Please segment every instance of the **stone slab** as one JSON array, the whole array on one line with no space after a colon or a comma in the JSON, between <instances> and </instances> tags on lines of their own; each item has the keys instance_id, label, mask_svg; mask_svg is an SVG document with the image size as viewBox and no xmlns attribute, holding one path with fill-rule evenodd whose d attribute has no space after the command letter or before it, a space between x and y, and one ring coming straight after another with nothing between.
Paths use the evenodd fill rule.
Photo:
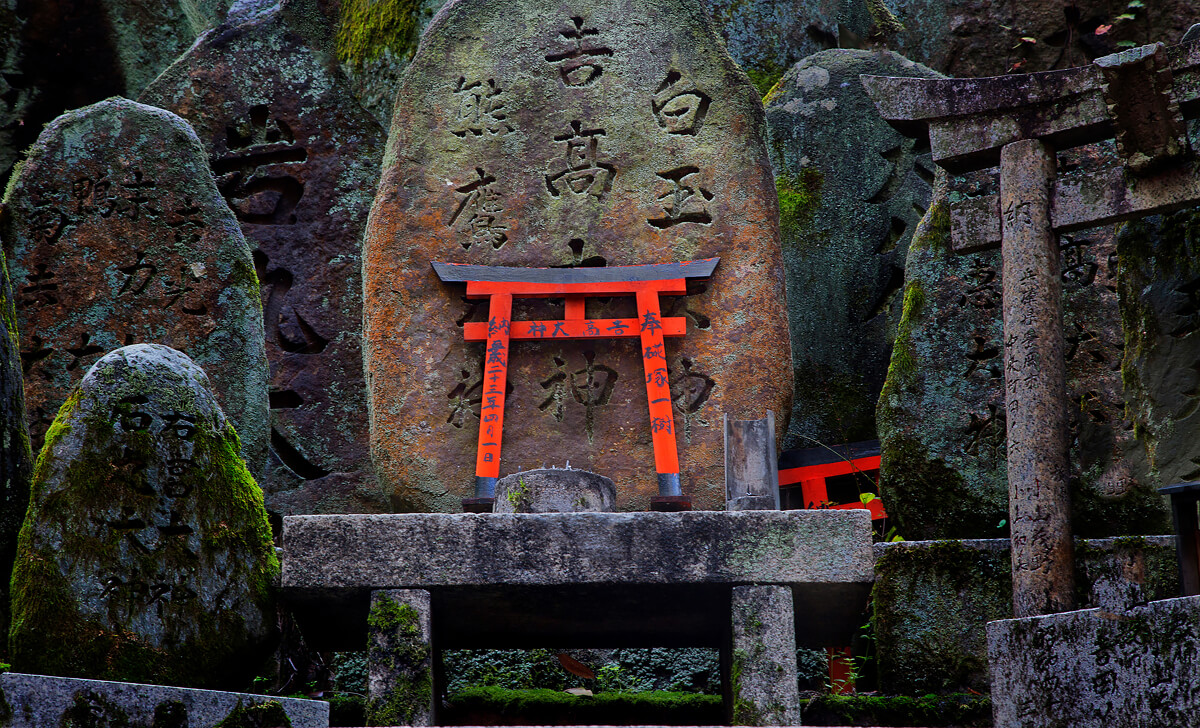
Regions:
<instances>
[{"instance_id":1,"label":"stone slab","mask_svg":"<svg viewBox=\"0 0 1200 728\"><path fill-rule=\"evenodd\" d=\"M544 468L515 473L499 480L496 487L496 496L493 513L599 512L613 512L616 495L615 486L609 478L583 470L573 469Z\"/></svg>"},{"instance_id":2,"label":"stone slab","mask_svg":"<svg viewBox=\"0 0 1200 728\"><path fill-rule=\"evenodd\" d=\"M180 710L170 704L182 704L188 728L212 728L237 707L276 701L282 705L294 728L326 728L329 724L329 703L321 701L133 683L102 681L18 673L5 673L0 676L0 691L11 710L11 717L3 722L4 728L42 728L59 725L65 718L64 713L79 703L89 707L84 714L97 720L89 725L109 725L106 718L115 725L151 726L161 705L171 706L160 710ZM129 723L118 723L122 714Z\"/></svg>"},{"instance_id":3,"label":"stone slab","mask_svg":"<svg viewBox=\"0 0 1200 728\"><path fill-rule=\"evenodd\" d=\"M433 594L434 628L443 647L578 645L599 646L718 646L729 617L730 588L747 583L790 585L804 643L833 645L856 629L873 576L869 513L865 511L821 511L669 512L665 513L429 514L285 517L282 588L310 642L320 649L364 649L369 592L375 589L422 588Z\"/></svg>"},{"instance_id":4,"label":"stone slab","mask_svg":"<svg viewBox=\"0 0 1200 728\"><path fill-rule=\"evenodd\" d=\"M913 541L875 545L876 573L873 602L880 690L888 694L921 695L930 692L988 692L986 623L1013 617L1009 539L974 539L957 541ZM1082 607L1095 607L1134 598L1167 599L1180 595L1174 536L1151 536L1143 538L1077 539L1075 545L1078 598Z\"/></svg>"},{"instance_id":5,"label":"stone slab","mask_svg":"<svg viewBox=\"0 0 1200 728\"><path fill-rule=\"evenodd\" d=\"M756 91L726 52L713 24L697 0L650 0L640 3L594 0L570 9L552 0L526 0L499 14L489 0L456 0L440 9L401 80L380 184L364 240L364 364L370 384L372 456L397 511L456 511L473 490L483 388L481 345L465 342L459 323L484 321L487 306L438 281L430 261L529 267L612 266L722 259L709 283L691 286L687 295L664 297L663 315L688 318L688 335L666 343L664 366L669 375L683 491L700 508L724 507L721 414L748 420L772 409L783 422L792 396L776 194L766 150L763 111ZM543 460L546 453L611 478L617 484L617 508L642 508L657 493L642 348L631 340L557 340L547 337L514 345L508 363L501 476ZM519 301L513 319L560 319L562 301ZM589 317L607 317L634 310L631 295L587 302Z\"/></svg>"},{"instance_id":6,"label":"stone slab","mask_svg":"<svg viewBox=\"0 0 1200 728\"><path fill-rule=\"evenodd\" d=\"M1157 728L1191 728L1200 712L1200 673L1196 669L1196 655L1200 648L1200 596L1157 601L1115 614L1097 608L1021 619L995 621L988 624L988 651L992 682L993 714L996 728L1042 728L1053 724L1077 728L1134 728L1151 725Z\"/></svg>"}]
</instances>

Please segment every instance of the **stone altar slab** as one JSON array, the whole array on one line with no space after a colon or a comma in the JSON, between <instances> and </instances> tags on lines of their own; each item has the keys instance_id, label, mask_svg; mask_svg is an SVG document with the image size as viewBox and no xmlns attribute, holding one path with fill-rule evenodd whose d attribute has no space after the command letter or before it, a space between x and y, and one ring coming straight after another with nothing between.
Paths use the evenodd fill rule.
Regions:
<instances>
[{"instance_id":1,"label":"stone altar slab","mask_svg":"<svg viewBox=\"0 0 1200 728\"><path fill-rule=\"evenodd\" d=\"M315 649L364 649L369 592L380 589L427 589L432 594L435 636L442 648L566 644L605 646L718 646L728 624L731 588L743 584L789 585L793 591L799 644L835 646L861 624L860 613L874 577L869 514L862 510L655 513L423 514L285 517L282 588Z\"/></svg>"}]
</instances>

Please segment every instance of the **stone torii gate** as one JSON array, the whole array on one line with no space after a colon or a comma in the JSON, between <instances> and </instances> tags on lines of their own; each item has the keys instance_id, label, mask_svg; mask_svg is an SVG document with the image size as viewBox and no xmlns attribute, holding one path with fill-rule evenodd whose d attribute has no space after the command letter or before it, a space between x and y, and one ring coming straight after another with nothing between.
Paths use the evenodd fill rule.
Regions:
<instances>
[{"instance_id":1,"label":"stone torii gate","mask_svg":"<svg viewBox=\"0 0 1200 728\"><path fill-rule=\"evenodd\" d=\"M988 78L935 80L870 76L860 77L882 117L907 137L928 138L934 161L952 175L999 167L1000 193L951 203L952 246L959 254L1001 248L1007 447L1015 617L1066 611L1073 607L1072 541L1069 520L1068 430L1058 234L1200 204L1200 180L1187 137L1185 119L1200 117L1200 41L1171 47L1159 43L1100 58L1088 66L1058 71ZM1115 138L1121 165L1098 172L1058 176L1056 150Z\"/></svg>"}]
</instances>

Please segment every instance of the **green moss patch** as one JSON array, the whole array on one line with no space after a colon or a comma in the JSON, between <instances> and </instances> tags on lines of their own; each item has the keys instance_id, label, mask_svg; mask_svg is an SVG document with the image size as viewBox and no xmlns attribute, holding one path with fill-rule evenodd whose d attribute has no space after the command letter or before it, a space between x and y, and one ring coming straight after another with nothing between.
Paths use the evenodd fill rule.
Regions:
<instances>
[{"instance_id":1,"label":"green moss patch","mask_svg":"<svg viewBox=\"0 0 1200 728\"><path fill-rule=\"evenodd\" d=\"M591 696L578 696L550 689L511 690L495 687L473 687L455 694L446 701L443 723L450 725L717 725L724 722L721 696L673 692L652 692L638 693L604 692Z\"/></svg>"},{"instance_id":2,"label":"green moss patch","mask_svg":"<svg viewBox=\"0 0 1200 728\"><path fill-rule=\"evenodd\" d=\"M398 57L407 58L415 49L417 38L417 27L416 15L419 5L418 0L342 0L341 15L335 41L336 52L340 61L359 68L366 62L376 59L387 49Z\"/></svg>"},{"instance_id":3,"label":"green moss patch","mask_svg":"<svg viewBox=\"0 0 1200 728\"><path fill-rule=\"evenodd\" d=\"M822 173L814 168L805 168L797 176L778 175L775 181L779 202L781 226L785 232L785 240L787 240L786 231L811 223L820 202L821 189L824 179Z\"/></svg>"}]
</instances>

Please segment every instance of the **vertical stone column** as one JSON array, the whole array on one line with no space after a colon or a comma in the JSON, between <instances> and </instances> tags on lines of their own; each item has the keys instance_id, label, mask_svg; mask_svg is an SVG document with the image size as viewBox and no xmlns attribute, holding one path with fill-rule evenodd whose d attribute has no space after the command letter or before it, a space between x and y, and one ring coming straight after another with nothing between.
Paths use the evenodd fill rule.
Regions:
<instances>
[{"instance_id":1,"label":"vertical stone column","mask_svg":"<svg viewBox=\"0 0 1200 728\"><path fill-rule=\"evenodd\" d=\"M782 586L740 586L733 588L731 604L731 665L728 703L732 705L732 725L771 726L799 725L800 718L792 589Z\"/></svg>"},{"instance_id":2,"label":"vertical stone column","mask_svg":"<svg viewBox=\"0 0 1200 728\"><path fill-rule=\"evenodd\" d=\"M431 596L426 590L377 590L372 593L368 624L369 649L368 666L368 724L375 726L435 726L434 707L433 651L431 625Z\"/></svg>"},{"instance_id":3,"label":"vertical stone column","mask_svg":"<svg viewBox=\"0 0 1200 728\"><path fill-rule=\"evenodd\" d=\"M1001 180L1004 352L1007 421L1007 459L1012 550L1013 601L1016 618L1065 611L1072 608L1073 578L1069 507L1068 428L1062 324L1061 273L1057 238L1050 224L1050 198L1056 171L1055 151L1039 140L1024 140L1007 144L1001 151Z\"/></svg>"}]
</instances>

